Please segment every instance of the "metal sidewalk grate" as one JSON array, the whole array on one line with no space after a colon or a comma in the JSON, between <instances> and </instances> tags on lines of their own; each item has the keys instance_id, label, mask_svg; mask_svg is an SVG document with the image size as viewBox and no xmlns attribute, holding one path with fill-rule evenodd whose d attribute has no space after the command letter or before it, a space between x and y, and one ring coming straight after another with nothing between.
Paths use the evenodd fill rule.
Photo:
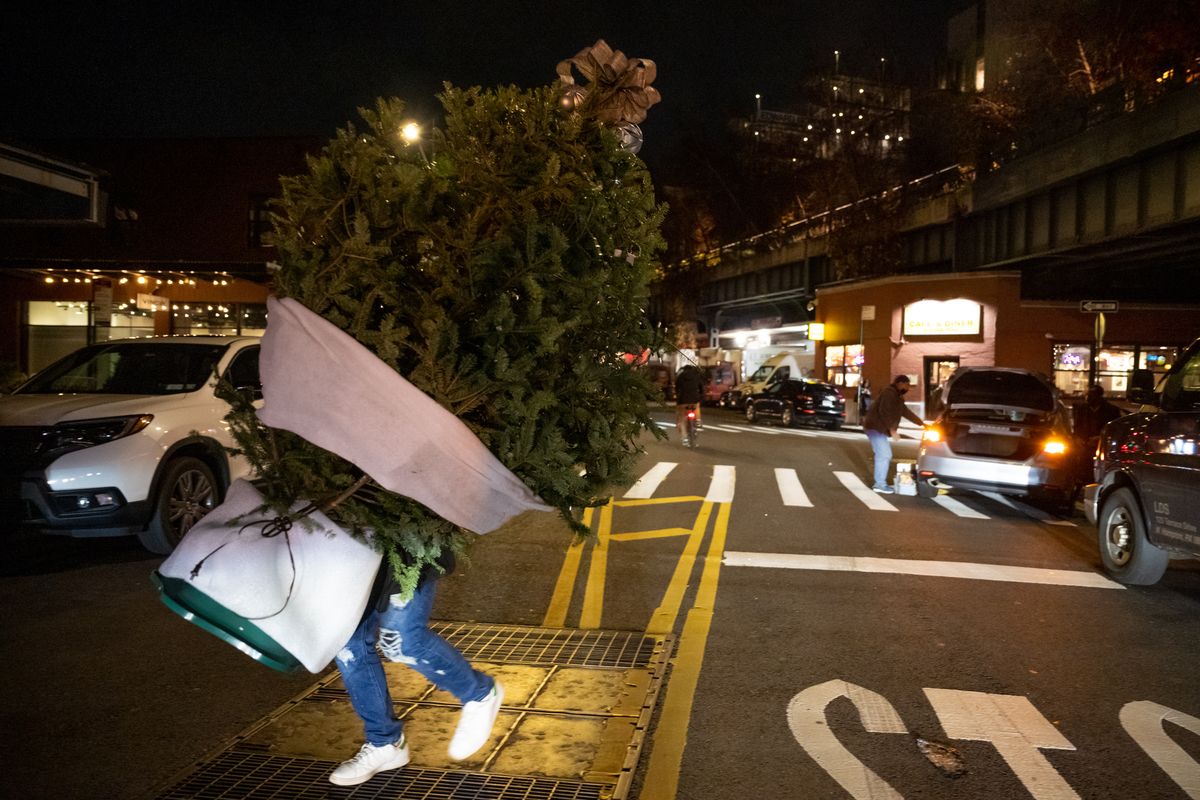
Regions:
<instances>
[{"instance_id":1,"label":"metal sidewalk grate","mask_svg":"<svg viewBox=\"0 0 1200 800\"><path fill-rule=\"evenodd\" d=\"M659 640L654 637L635 632L567 629L554 629L519 626L450 622L439 622L431 625L433 629L464 653L468 660L493 661L539 665L550 664L611 668L642 668L651 666Z\"/></svg>"},{"instance_id":2,"label":"metal sidewalk grate","mask_svg":"<svg viewBox=\"0 0 1200 800\"><path fill-rule=\"evenodd\" d=\"M332 797L366 800L379 797L394 800L601 800L607 787L601 784L532 777L408 768L398 771L381 773L364 784L344 789L332 786L327 777L337 762L266 755L234 749L221 753L161 796L159 800L325 800Z\"/></svg>"},{"instance_id":3,"label":"metal sidewalk grate","mask_svg":"<svg viewBox=\"0 0 1200 800\"><path fill-rule=\"evenodd\" d=\"M462 651L468 660L503 683L506 697L489 741L468 759L453 762L445 752L458 720L460 702L402 664L384 662L385 675L397 716L404 720L413 758L405 769L382 774L357 787L339 788L328 783L328 774L361 743L362 728L336 671L329 672L304 692L260 720L163 785L157 800L307 800L311 798L392 798L404 800L626 800L674 645L674 637L641 633L438 621L430 626Z\"/></svg>"}]
</instances>

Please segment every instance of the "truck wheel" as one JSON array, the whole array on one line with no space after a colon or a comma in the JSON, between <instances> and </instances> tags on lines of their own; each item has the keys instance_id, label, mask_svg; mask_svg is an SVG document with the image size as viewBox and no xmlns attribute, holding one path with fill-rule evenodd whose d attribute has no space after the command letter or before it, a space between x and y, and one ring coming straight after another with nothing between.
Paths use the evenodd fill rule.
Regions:
<instances>
[{"instance_id":1,"label":"truck wheel","mask_svg":"<svg viewBox=\"0 0 1200 800\"><path fill-rule=\"evenodd\" d=\"M152 517L146 529L138 534L141 544L151 552L162 555L169 554L187 531L217 505L219 498L218 484L212 471L206 463L197 458L185 456L170 461L166 466L159 485Z\"/></svg>"},{"instance_id":2,"label":"truck wheel","mask_svg":"<svg viewBox=\"0 0 1200 800\"><path fill-rule=\"evenodd\" d=\"M1147 539L1140 506L1134 494L1130 489L1123 487L1114 491L1104 500L1098 521L1098 539L1100 554L1106 571L1118 582L1133 585L1151 585L1160 580L1167 567L1169 559L1168 552L1154 545Z\"/></svg>"},{"instance_id":3,"label":"truck wheel","mask_svg":"<svg viewBox=\"0 0 1200 800\"><path fill-rule=\"evenodd\" d=\"M747 402L745 406L745 416L748 423L755 423L757 416L753 403Z\"/></svg>"}]
</instances>

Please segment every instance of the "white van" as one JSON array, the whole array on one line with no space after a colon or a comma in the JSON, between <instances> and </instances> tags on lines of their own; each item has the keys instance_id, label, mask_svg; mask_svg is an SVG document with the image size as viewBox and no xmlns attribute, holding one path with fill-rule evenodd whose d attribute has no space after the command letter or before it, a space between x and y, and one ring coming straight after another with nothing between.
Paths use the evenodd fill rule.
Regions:
<instances>
[{"instance_id":1,"label":"white van","mask_svg":"<svg viewBox=\"0 0 1200 800\"><path fill-rule=\"evenodd\" d=\"M791 378L799 379L805 376L798 358L793 353L777 353L766 360L743 382L735 389L723 394L720 401L722 407L739 409L743 407L746 398L765 389L776 382Z\"/></svg>"}]
</instances>

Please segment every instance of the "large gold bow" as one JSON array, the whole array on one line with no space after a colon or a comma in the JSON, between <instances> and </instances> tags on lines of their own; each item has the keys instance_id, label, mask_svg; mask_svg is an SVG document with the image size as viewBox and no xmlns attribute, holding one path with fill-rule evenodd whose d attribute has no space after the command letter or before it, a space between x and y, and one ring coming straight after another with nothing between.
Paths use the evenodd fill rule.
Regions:
<instances>
[{"instance_id":1,"label":"large gold bow","mask_svg":"<svg viewBox=\"0 0 1200 800\"><path fill-rule=\"evenodd\" d=\"M654 61L639 58L629 59L620 50L614 51L601 38L593 46L583 49L572 58L559 62L556 72L564 86L564 104L592 114L602 122L618 125L641 123L646 117L647 111L652 105L661 101L661 94L650 85L657 75ZM576 84L573 67L589 83L585 86Z\"/></svg>"}]
</instances>

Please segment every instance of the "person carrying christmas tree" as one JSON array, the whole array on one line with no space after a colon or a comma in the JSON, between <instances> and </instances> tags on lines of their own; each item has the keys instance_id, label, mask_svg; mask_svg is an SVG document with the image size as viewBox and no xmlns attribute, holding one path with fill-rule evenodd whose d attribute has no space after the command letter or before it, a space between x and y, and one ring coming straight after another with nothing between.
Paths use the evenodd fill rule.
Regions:
<instances>
[{"instance_id":1,"label":"person carrying christmas tree","mask_svg":"<svg viewBox=\"0 0 1200 800\"><path fill-rule=\"evenodd\" d=\"M399 100L380 100L374 110L361 110L367 130L345 129L309 162L309 174L284 179L275 222L278 260L262 353L263 408L256 413L248 403L228 418L240 448L254 468L265 505L278 511L309 500L344 531L384 555L375 588L354 634L334 659L367 738L357 754L332 771L330 782L348 787L409 763L410 751L391 702L381 656L412 668L464 703L448 755L466 759L487 743L503 701L503 688L428 627L438 582L474 534L489 533L523 511L557 509L573 535L591 535L578 519L578 509L602 505L615 485L630 482L644 431L663 438L647 409L654 394L645 376L621 355L662 348L644 309L666 209L655 202L646 166L636 157L646 110L660 99L653 87L654 63L627 57L600 41L558 65L559 83L538 89L444 90L445 124L419 153L397 134L408 123Z\"/></svg>"}]
</instances>

